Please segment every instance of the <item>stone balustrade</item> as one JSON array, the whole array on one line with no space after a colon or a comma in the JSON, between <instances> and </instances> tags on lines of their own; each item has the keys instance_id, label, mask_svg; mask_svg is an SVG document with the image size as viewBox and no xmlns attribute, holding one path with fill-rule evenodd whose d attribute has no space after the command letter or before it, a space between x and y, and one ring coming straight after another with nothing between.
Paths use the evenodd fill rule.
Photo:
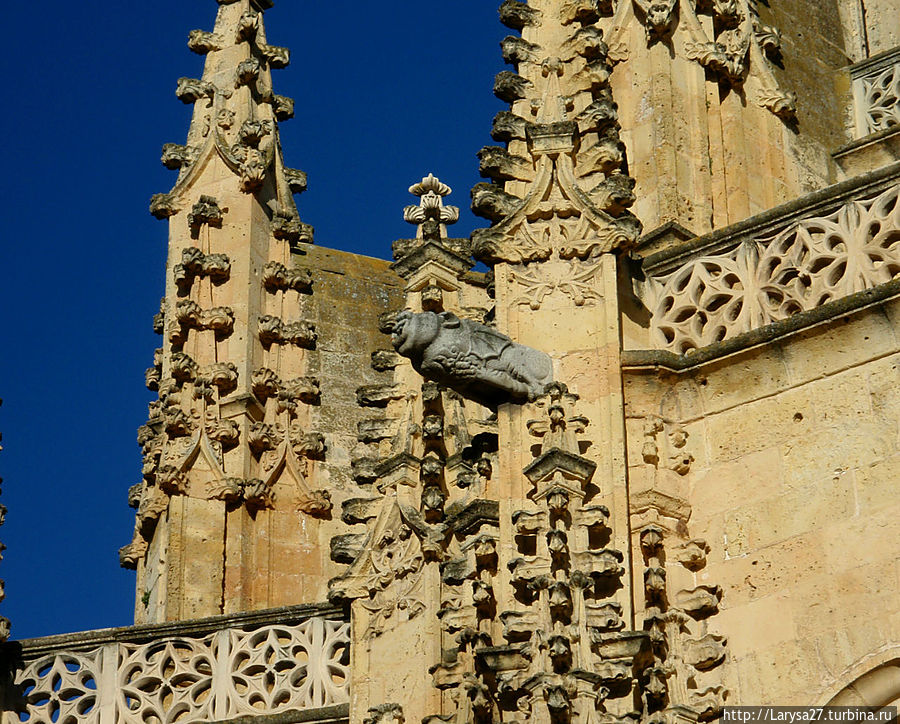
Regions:
<instances>
[{"instance_id":1,"label":"stone balustrade","mask_svg":"<svg viewBox=\"0 0 900 724\"><path fill-rule=\"evenodd\" d=\"M105 630L19 642L21 657L13 699L7 706L21 710L7 713L6 722L70 724L79 723L114 724L160 722L224 721L278 715L278 721L339 721L346 718L349 701L349 627L340 609L324 606L305 606L196 621Z\"/></svg>"},{"instance_id":2,"label":"stone balustrade","mask_svg":"<svg viewBox=\"0 0 900 724\"><path fill-rule=\"evenodd\" d=\"M900 164L833 186L746 221L644 258L645 282L639 285L638 294L651 315L650 347L685 355L794 316L865 291L878 289L900 276Z\"/></svg>"},{"instance_id":3,"label":"stone balustrade","mask_svg":"<svg viewBox=\"0 0 900 724\"><path fill-rule=\"evenodd\" d=\"M900 47L891 51L874 56L851 67L855 113L856 136L861 138L873 133L884 131L893 126L900 126Z\"/></svg>"}]
</instances>

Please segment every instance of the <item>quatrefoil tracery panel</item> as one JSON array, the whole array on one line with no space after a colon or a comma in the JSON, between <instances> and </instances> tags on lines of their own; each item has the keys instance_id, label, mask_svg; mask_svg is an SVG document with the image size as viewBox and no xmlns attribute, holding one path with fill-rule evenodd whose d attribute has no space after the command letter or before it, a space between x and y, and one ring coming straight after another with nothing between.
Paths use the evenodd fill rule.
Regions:
<instances>
[{"instance_id":1,"label":"quatrefoil tracery panel","mask_svg":"<svg viewBox=\"0 0 900 724\"><path fill-rule=\"evenodd\" d=\"M859 110L861 122L860 134L866 135L900 125L900 63L870 75L857 79L856 101L860 106Z\"/></svg>"},{"instance_id":2,"label":"quatrefoil tracery panel","mask_svg":"<svg viewBox=\"0 0 900 724\"><path fill-rule=\"evenodd\" d=\"M267 627L248 634L232 632L231 651L228 669L229 715L324 707L347 700L349 683L349 624L314 618L298 627Z\"/></svg>"},{"instance_id":3,"label":"quatrefoil tracery panel","mask_svg":"<svg viewBox=\"0 0 900 724\"><path fill-rule=\"evenodd\" d=\"M665 276L651 280L652 335L655 345L683 354L887 282L900 275L900 187L894 187L870 199L851 201L828 216L803 220L772 237L745 241L725 254L702 257Z\"/></svg>"},{"instance_id":4,"label":"quatrefoil tracery panel","mask_svg":"<svg viewBox=\"0 0 900 724\"><path fill-rule=\"evenodd\" d=\"M27 711L19 715L18 720L32 724L73 724L99 721L98 703L99 651L86 655L67 653L55 654L44 657L32 663L19 673L17 680L27 705Z\"/></svg>"},{"instance_id":5,"label":"quatrefoil tracery panel","mask_svg":"<svg viewBox=\"0 0 900 724\"><path fill-rule=\"evenodd\" d=\"M200 640L174 639L142 646L134 645L126 646L119 670L120 721L144 724L170 724L212 718L212 693L215 662L210 637Z\"/></svg>"},{"instance_id":6,"label":"quatrefoil tracery panel","mask_svg":"<svg viewBox=\"0 0 900 724\"><path fill-rule=\"evenodd\" d=\"M174 724L178 722L223 720L247 714L263 714L324 707L349 702L349 623L313 618L296 625L268 626L251 631L226 629L201 637L173 637L147 643L108 643L87 653L59 652L38 658L19 672L16 681L24 695L25 709L21 714L7 714L7 721L34 724L98 724L101 710L112 715L119 724Z\"/></svg>"}]
</instances>

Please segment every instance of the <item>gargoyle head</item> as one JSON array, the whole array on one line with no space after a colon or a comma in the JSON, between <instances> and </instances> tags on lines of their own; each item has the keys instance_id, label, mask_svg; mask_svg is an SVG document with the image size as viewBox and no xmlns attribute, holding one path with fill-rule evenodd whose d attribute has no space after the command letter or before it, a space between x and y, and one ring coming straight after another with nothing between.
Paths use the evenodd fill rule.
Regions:
<instances>
[{"instance_id":1,"label":"gargoyle head","mask_svg":"<svg viewBox=\"0 0 900 724\"><path fill-rule=\"evenodd\" d=\"M432 312L427 312L416 314L408 310L404 310L398 314L393 326L392 337L392 343L394 347L401 355L411 358L420 357L423 350L427 348L438 335L442 326L442 320L440 316Z\"/></svg>"},{"instance_id":2,"label":"gargoyle head","mask_svg":"<svg viewBox=\"0 0 900 724\"><path fill-rule=\"evenodd\" d=\"M647 19L649 26L653 28L655 32L662 33L666 31L673 18L675 0L654 0L650 5L647 11Z\"/></svg>"}]
</instances>

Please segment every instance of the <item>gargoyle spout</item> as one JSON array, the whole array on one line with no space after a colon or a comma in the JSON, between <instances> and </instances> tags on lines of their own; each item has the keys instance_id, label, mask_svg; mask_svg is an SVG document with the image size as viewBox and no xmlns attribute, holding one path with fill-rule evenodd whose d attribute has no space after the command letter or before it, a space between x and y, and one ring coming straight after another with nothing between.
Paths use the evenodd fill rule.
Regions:
<instances>
[{"instance_id":1,"label":"gargoyle spout","mask_svg":"<svg viewBox=\"0 0 900 724\"><path fill-rule=\"evenodd\" d=\"M513 342L510 338L483 324L460 318L449 312L437 313L431 312L415 313L407 310L399 313L393 326L392 343L398 353L410 359L414 368L424 377L442 384L489 408L508 401L520 403L535 399L553 379L552 359L545 353Z\"/></svg>"}]
</instances>

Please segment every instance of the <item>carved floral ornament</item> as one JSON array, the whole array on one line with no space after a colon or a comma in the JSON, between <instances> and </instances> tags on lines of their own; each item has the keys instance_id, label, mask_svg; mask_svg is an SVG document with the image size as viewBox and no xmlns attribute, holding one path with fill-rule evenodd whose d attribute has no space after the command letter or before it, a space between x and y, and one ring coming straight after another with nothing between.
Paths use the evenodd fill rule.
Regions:
<instances>
[{"instance_id":1,"label":"carved floral ornament","mask_svg":"<svg viewBox=\"0 0 900 724\"><path fill-rule=\"evenodd\" d=\"M601 269L599 265L574 260L551 269L544 267L538 269L527 266L513 268L509 278L519 287L519 295L514 298L514 303L527 305L533 310L540 309L546 297L555 293L563 295L578 307L591 306L602 300L602 295L595 286Z\"/></svg>"},{"instance_id":2,"label":"carved floral ornament","mask_svg":"<svg viewBox=\"0 0 900 724\"><path fill-rule=\"evenodd\" d=\"M710 619L718 613L723 590L718 586L703 585L670 593L667 566L667 548L678 541L665 528L651 523L640 531L640 545L644 566L644 630L649 633L650 658L642 675L642 701L645 712L651 716L650 721L669 720L666 714L678 708L693 710L693 720L707 721L715 717L730 694L727 689L715 683L720 678L706 674L723 663L727 655L727 640L721 635L709 632ZM703 540L692 540L675 547L673 558L693 572L704 568L709 548Z\"/></svg>"},{"instance_id":3,"label":"carved floral ornament","mask_svg":"<svg viewBox=\"0 0 900 724\"><path fill-rule=\"evenodd\" d=\"M134 495L138 521L132 542L119 551L121 564L133 569L144 556L157 521L168 505L169 496L184 495L202 499L223 501L230 506L246 505L251 511L274 507L276 486L291 497L283 506L294 506L298 512L315 517L329 517L332 506L329 492L309 486L311 460L322 460L326 450L324 435L304 429L296 418L298 404L318 404L320 397L319 381L311 376L282 380L268 368L255 369L250 381L251 388L267 412L264 420L253 422L244 434L235 420L224 418L218 401L237 387L238 371L232 362L219 362L201 367L184 351L174 351L169 358L169 378L162 379L162 351L148 374L148 381L159 393L159 399L150 405L150 421L140 430L138 440L144 455L143 473L144 481ZM170 341L183 343L186 329L232 330L234 318L231 310L220 308L205 311L189 298L177 303L170 328ZM183 254L183 276L228 270L228 259L222 255L204 255L192 246ZM226 459L226 453L241 443L247 444L258 463L249 477L235 476ZM306 288L307 279L304 272L272 267L275 282L283 281L285 286Z\"/></svg>"},{"instance_id":4,"label":"carved floral ornament","mask_svg":"<svg viewBox=\"0 0 900 724\"><path fill-rule=\"evenodd\" d=\"M323 489L314 489L310 486L309 461L323 459L326 451L325 437L320 433L306 431L297 418L298 404L319 404L320 392L318 380L312 377L301 377L283 381L271 369L261 368L253 372L251 383L252 391L266 409L265 420L251 423L247 441L253 454L259 461L259 471L264 490L272 490L279 481L289 483L294 492L297 510L312 516L327 517L332 509L330 492Z\"/></svg>"},{"instance_id":5,"label":"carved floral ornament","mask_svg":"<svg viewBox=\"0 0 900 724\"><path fill-rule=\"evenodd\" d=\"M160 219L174 215L179 210L175 200L191 185L194 177L202 172L206 164L199 162L211 153L217 153L231 170L240 176L242 191L249 194L262 188L268 170L273 164L279 143L277 127L273 120L252 117L235 127L235 112L230 109L228 104L234 93L233 89L221 89L210 83L182 77L179 81L177 93L179 99L186 103L206 102L210 108L201 135L204 141L196 147L182 147L169 144L164 148L163 162L167 167L180 169L179 181L171 193L155 195L151 203L151 212Z\"/></svg>"},{"instance_id":6,"label":"carved floral ornament","mask_svg":"<svg viewBox=\"0 0 900 724\"><path fill-rule=\"evenodd\" d=\"M828 216L802 220L771 238L745 241L726 253L698 258L665 276L650 278L648 305L652 312L651 332L655 344L681 354L689 352L887 282L900 275L900 185L871 197L850 202Z\"/></svg>"},{"instance_id":7,"label":"carved floral ornament","mask_svg":"<svg viewBox=\"0 0 900 724\"><path fill-rule=\"evenodd\" d=\"M629 60L629 49L624 37L631 22L641 22L646 29L648 45L658 42L671 43L685 58L698 62L714 78L733 87L739 87L751 73L759 80L755 101L781 118L792 119L796 112L796 99L793 93L782 91L767 59L777 59L780 53L781 37L779 30L762 24L757 8L757 0L613 0L609 5L610 18L606 32L610 60L613 64ZM675 33L681 27L684 33Z\"/></svg>"}]
</instances>

